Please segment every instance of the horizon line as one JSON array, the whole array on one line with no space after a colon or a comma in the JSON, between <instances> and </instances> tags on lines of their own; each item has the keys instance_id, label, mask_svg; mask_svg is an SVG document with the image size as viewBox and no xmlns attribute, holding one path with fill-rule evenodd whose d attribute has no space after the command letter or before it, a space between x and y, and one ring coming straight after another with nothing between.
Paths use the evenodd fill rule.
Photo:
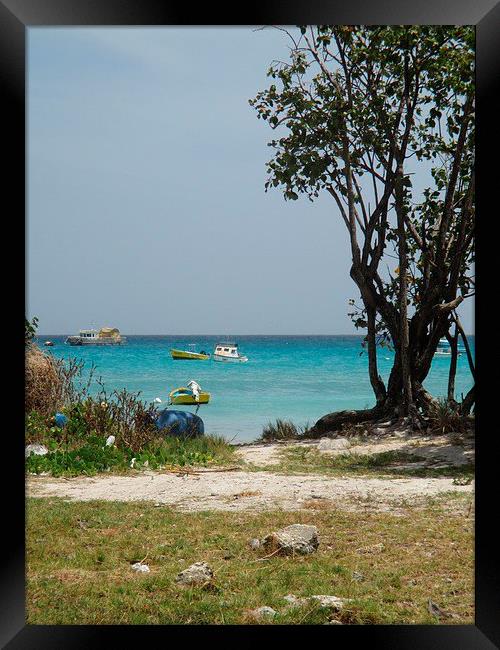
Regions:
<instances>
[{"instance_id":1,"label":"horizon line","mask_svg":"<svg viewBox=\"0 0 500 650\"><path fill-rule=\"evenodd\" d=\"M239 333L230 335L217 333L195 333L191 334L181 333L173 333L169 334L165 333L123 333L119 332L124 336L155 336L160 337L207 336L228 337L235 338L241 336L253 336L257 337L262 336L291 337L316 336L356 336L363 337L367 334L353 333L308 333L298 334L280 333L272 334L268 333L248 334ZM72 334L62 333L45 333L43 334L35 334L36 338L51 336L69 336ZM474 336L474 333L466 332L466 336Z\"/></svg>"}]
</instances>

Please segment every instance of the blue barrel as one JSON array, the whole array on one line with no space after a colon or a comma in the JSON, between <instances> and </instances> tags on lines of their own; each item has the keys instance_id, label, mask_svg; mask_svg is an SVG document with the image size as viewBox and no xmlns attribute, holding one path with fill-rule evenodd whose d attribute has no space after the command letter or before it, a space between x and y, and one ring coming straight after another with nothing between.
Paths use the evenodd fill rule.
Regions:
<instances>
[{"instance_id":1,"label":"blue barrel","mask_svg":"<svg viewBox=\"0 0 500 650\"><path fill-rule=\"evenodd\" d=\"M176 410L163 409L159 414L155 422L156 427L166 435L169 436L186 438L197 437L204 435L204 424L201 418L193 413Z\"/></svg>"},{"instance_id":2,"label":"blue barrel","mask_svg":"<svg viewBox=\"0 0 500 650\"><path fill-rule=\"evenodd\" d=\"M66 426L68 419L67 421L67 416L59 412L55 414L54 418L56 426L60 428L64 428Z\"/></svg>"}]
</instances>

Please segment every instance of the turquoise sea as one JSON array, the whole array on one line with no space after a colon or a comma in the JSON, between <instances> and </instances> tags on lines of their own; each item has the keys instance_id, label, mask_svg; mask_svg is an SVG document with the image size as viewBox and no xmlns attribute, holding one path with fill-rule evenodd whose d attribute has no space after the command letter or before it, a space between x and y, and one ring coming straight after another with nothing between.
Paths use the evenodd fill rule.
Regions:
<instances>
[{"instance_id":1,"label":"turquoise sea","mask_svg":"<svg viewBox=\"0 0 500 650\"><path fill-rule=\"evenodd\" d=\"M159 396L166 406L169 391L194 379L211 394L210 404L200 406L198 414L204 419L206 433L217 433L239 442L253 440L259 436L264 425L278 418L290 419L297 424L313 423L324 414L337 410L372 407L374 399L367 372L368 359L361 346L362 336L235 336L230 339L237 341L241 353L249 357L249 362L235 364L210 361L184 361L171 359L170 348L188 349L188 344L196 344L196 349L212 352L216 343L227 337L209 335L187 336L127 336L127 343L120 346L70 346L64 343L66 336L40 335L36 341L41 345L48 339L54 341L54 347L42 349L59 358L75 357L84 360L88 370L93 362L97 368L96 375L101 377L108 392L122 388L141 393L141 397L148 402ZM425 387L435 396L446 394L450 359L443 356L435 356ZM463 353L457 360L456 395L465 394L472 384L466 357ZM386 381L392 365L393 352L381 348L378 356L380 373ZM180 407L176 408L194 411L196 407ZM471 337L472 349L475 340Z\"/></svg>"}]
</instances>

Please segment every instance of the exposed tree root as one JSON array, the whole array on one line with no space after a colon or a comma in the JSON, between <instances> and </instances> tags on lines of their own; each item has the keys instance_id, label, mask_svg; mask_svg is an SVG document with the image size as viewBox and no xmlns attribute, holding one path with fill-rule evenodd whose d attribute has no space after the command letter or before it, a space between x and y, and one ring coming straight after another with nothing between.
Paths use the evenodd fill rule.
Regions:
<instances>
[{"instance_id":1,"label":"exposed tree root","mask_svg":"<svg viewBox=\"0 0 500 650\"><path fill-rule=\"evenodd\" d=\"M337 432L344 424L358 424L362 423L373 424L382 417L386 416L390 417L392 413L377 406L371 409L357 410L346 410L334 412L326 415L319 419L308 432L308 436L315 438L323 436Z\"/></svg>"}]
</instances>

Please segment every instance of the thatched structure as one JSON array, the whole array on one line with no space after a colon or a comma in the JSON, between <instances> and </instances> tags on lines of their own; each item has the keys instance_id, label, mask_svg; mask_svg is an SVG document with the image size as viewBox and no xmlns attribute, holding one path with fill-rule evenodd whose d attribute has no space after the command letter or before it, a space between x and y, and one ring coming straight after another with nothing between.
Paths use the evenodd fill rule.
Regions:
<instances>
[{"instance_id":1,"label":"thatched structure","mask_svg":"<svg viewBox=\"0 0 500 650\"><path fill-rule=\"evenodd\" d=\"M35 410L42 414L49 415L53 414L62 404L62 393L63 383L58 370L57 362L51 357L43 353L35 344L31 344L26 347L25 362L25 412L28 413L32 410Z\"/></svg>"}]
</instances>

